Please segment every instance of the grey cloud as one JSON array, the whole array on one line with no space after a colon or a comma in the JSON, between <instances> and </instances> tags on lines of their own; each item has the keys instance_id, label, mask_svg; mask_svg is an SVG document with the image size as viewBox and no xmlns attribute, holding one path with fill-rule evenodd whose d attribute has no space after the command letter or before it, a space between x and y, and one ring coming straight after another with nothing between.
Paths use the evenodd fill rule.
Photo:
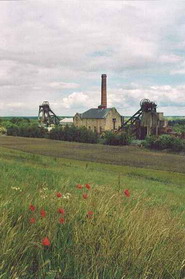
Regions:
<instances>
[{"instance_id":1,"label":"grey cloud","mask_svg":"<svg viewBox=\"0 0 185 279\"><path fill-rule=\"evenodd\" d=\"M51 100L59 114L61 109L67 114L73 113L78 107L85 108L80 102L81 98L86 102L81 95L77 95L79 100L75 99L74 88L79 88L77 94L84 92L90 99L94 87L98 84L97 80L102 72L121 78L125 76L132 77L132 84L136 81L135 75L136 71L141 74L147 72L157 75L161 72L179 74L184 71L184 54L176 54L176 49L182 47L184 40L183 34L185 27L183 20L185 6L184 2L172 3L167 3L155 1L96 1L38 1L4 2L0 1L0 8L0 95L5 104L1 114L9 114L11 105L16 114L16 102L23 105L22 112L35 113L35 106L46 99ZM124 99L123 107L129 110L130 104L137 108L137 101L142 94L147 96L154 93L150 88L139 93L142 89L142 85L148 82L144 79L140 80L135 91L124 92L123 99L115 98L114 89L109 98L111 105L119 105ZM180 88L175 91L170 91L162 97L166 103L178 106L179 102L170 96L174 94L179 94ZM63 99L69 102L71 95L73 97L68 109L63 105ZM95 91L95 101L99 99L99 91ZM112 80L112 88L116 87ZM60 100L62 104L56 105ZM86 103L86 107L91 104ZM26 101L30 102L28 106Z\"/></svg>"}]
</instances>

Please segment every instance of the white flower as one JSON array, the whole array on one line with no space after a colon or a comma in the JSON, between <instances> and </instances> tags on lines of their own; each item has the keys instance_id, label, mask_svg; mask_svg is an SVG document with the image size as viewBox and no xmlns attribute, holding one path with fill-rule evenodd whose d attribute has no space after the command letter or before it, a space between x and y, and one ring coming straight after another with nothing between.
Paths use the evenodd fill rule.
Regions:
<instances>
[{"instance_id":1,"label":"white flower","mask_svg":"<svg viewBox=\"0 0 185 279\"><path fill-rule=\"evenodd\" d=\"M67 194L63 195L64 200L65 199L69 199L71 195L70 193L65 193Z\"/></svg>"},{"instance_id":2,"label":"white flower","mask_svg":"<svg viewBox=\"0 0 185 279\"><path fill-rule=\"evenodd\" d=\"M13 187L12 185L11 189L13 190L22 192L22 189L19 187Z\"/></svg>"}]
</instances>

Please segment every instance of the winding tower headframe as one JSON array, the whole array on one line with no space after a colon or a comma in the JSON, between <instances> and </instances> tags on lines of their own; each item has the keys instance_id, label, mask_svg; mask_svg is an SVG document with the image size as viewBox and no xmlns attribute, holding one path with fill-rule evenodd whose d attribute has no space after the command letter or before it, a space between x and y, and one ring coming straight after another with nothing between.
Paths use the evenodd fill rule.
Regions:
<instances>
[{"instance_id":1,"label":"winding tower headframe","mask_svg":"<svg viewBox=\"0 0 185 279\"><path fill-rule=\"evenodd\" d=\"M152 102L148 99L143 99L140 101L140 105L142 112L156 112L157 104L154 102Z\"/></svg>"},{"instance_id":2,"label":"winding tower headframe","mask_svg":"<svg viewBox=\"0 0 185 279\"><path fill-rule=\"evenodd\" d=\"M124 129L125 128L132 127L141 120L142 115L146 112L149 112L156 113L156 110L157 106L155 102L152 102L148 99L142 99L140 102L140 109L125 122L123 124L120 128L120 130ZM135 131L135 130L136 129L132 130Z\"/></svg>"},{"instance_id":3,"label":"winding tower headframe","mask_svg":"<svg viewBox=\"0 0 185 279\"><path fill-rule=\"evenodd\" d=\"M55 125L59 124L60 119L56 115L51 109L48 101L44 101L39 107L38 119L41 125L45 125L48 126L52 124L56 124Z\"/></svg>"}]
</instances>

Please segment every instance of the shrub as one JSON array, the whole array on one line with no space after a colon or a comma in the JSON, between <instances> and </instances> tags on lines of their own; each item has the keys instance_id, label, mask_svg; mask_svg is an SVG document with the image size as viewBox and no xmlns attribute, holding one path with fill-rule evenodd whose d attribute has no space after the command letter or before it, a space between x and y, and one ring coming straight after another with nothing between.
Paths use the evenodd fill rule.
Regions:
<instances>
[{"instance_id":1,"label":"shrub","mask_svg":"<svg viewBox=\"0 0 185 279\"><path fill-rule=\"evenodd\" d=\"M44 128L40 127L39 127L36 125L30 125L26 124L18 126L19 125L13 124L9 124L7 127L7 135L10 136L30 137L37 138L42 138L46 136L47 132Z\"/></svg>"},{"instance_id":2,"label":"shrub","mask_svg":"<svg viewBox=\"0 0 185 279\"><path fill-rule=\"evenodd\" d=\"M49 134L49 138L52 139L58 140L71 141L87 143L97 143L98 139L98 135L94 132L90 130L89 130L85 127L75 127L74 125L70 126L66 125L63 129L63 127L57 127L51 130Z\"/></svg>"},{"instance_id":3,"label":"shrub","mask_svg":"<svg viewBox=\"0 0 185 279\"><path fill-rule=\"evenodd\" d=\"M104 139L104 144L111 145L129 145L131 141L131 138L129 134L124 132L120 133L121 134L116 134L110 131L109 131L105 132L105 133L103 137Z\"/></svg>"},{"instance_id":4,"label":"shrub","mask_svg":"<svg viewBox=\"0 0 185 279\"><path fill-rule=\"evenodd\" d=\"M30 119L25 117L21 118L22 117L14 117L10 119L9 122L12 122L10 123L18 125L25 124L29 124L30 123Z\"/></svg>"},{"instance_id":5,"label":"shrub","mask_svg":"<svg viewBox=\"0 0 185 279\"><path fill-rule=\"evenodd\" d=\"M185 141L179 138L174 137L169 135L162 135L158 137L153 136L147 137L143 144L144 146L148 148L160 150L169 149L175 151L180 151L185 150Z\"/></svg>"}]
</instances>

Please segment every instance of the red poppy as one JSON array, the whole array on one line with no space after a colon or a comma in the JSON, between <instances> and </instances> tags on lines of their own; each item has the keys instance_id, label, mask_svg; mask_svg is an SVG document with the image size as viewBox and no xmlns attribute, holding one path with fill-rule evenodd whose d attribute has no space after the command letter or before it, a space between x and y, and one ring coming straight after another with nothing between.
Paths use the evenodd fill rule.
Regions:
<instances>
[{"instance_id":1,"label":"red poppy","mask_svg":"<svg viewBox=\"0 0 185 279\"><path fill-rule=\"evenodd\" d=\"M94 214L94 212L92 211L88 211L87 216L88 218L92 218Z\"/></svg>"},{"instance_id":2,"label":"red poppy","mask_svg":"<svg viewBox=\"0 0 185 279\"><path fill-rule=\"evenodd\" d=\"M91 188L92 187L88 184L85 184L85 186L89 191Z\"/></svg>"},{"instance_id":3,"label":"red poppy","mask_svg":"<svg viewBox=\"0 0 185 279\"><path fill-rule=\"evenodd\" d=\"M65 210L62 208L60 208L56 211L59 211L57 212L63 215L65 214Z\"/></svg>"},{"instance_id":4,"label":"red poppy","mask_svg":"<svg viewBox=\"0 0 185 279\"><path fill-rule=\"evenodd\" d=\"M64 224L65 223L65 219L64 218L60 218L59 221L60 224Z\"/></svg>"},{"instance_id":5,"label":"red poppy","mask_svg":"<svg viewBox=\"0 0 185 279\"><path fill-rule=\"evenodd\" d=\"M46 236L42 241L42 245L45 246L50 246L51 245L50 241Z\"/></svg>"},{"instance_id":6,"label":"red poppy","mask_svg":"<svg viewBox=\"0 0 185 279\"><path fill-rule=\"evenodd\" d=\"M84 187L80 184L78 184L77 183L76 188L81 189Z\"/></svg>"},{"instance_id":7,"label":"red poppy","mask_svg":"<svg viewBox=\"0 0 185 279\"><path fill-rule=\"evenodd\" d=\"M127 189L123 191L125 192L124 193L126 197L130 197L130 193L128 189Z\"/></svg>"},{"instance_id":8,"label":"red poppy","mask_svg":"<svg viewBox=\"0 0 185 279\"><path fill-rule=\"evenodd\" d=\"M84 199L87 199L88 198L88 194L84 193L83 196Z\"/></svg>"},{"instance_id":9,"label":"red poppy","mask_svg":"<svg viewBox=\"0 0 185 279\"><path fill-rule=\"evenodd\" d=\"M34 224L36 222L35 218L30 218L29 220L30 224Z\"/></svg>"},{"instance_id":10,"label":"red poppy","mask_svg":"<svg viewBox=\"0 0 185 279\"><path fill-rule=\"evenodd\" d=\"M42 209L40 212L41 217L44 217L42 218L46 217L46 211Z\"/></svg>"},{"instance_id":11,"label":"red poppy","mask_svg":"<svg viewBox=\"0 0 185 279\"><path fill-rule=\"evenodd\" d=\"M59 192L57 192L56 195L58 198L62 197L62 194Z\"/></svg>"},{"instance_id":12,"label":"red poppy","mask_svg":"<svg viewBox=\"0 0 185 279\"><path fill-rule=\"evenodd\" d=\"M31 211L35 211L35 209L36 209L34 205L31 204L29 207L29 208Z\"/></svg>"}]
</instances>

